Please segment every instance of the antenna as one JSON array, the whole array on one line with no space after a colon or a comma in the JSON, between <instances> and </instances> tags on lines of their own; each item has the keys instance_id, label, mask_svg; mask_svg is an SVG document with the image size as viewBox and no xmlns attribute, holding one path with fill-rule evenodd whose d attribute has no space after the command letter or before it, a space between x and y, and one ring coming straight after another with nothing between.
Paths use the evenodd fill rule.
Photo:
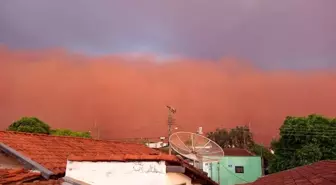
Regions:
<instances>
[{"instance_id":1,"label":"antenna","mask_svg":"<svg viewBox=\"0 0 336 185\"><path fill-rule=\"evenodd\" d=\"M196 166L196 161L199 165L198 164L198 168L201 169L203 168L203 162L214 162L218 161L224 156L224 152L222 148L216 143L208 138L203 136L202 135L190 132L175 132L170 136L169 141L170 144L173 150L177 152L179 154L193 161L194 162L194 166Z\"/></svg>"},{"instance_id":2,"label":"antenna","mask_svg":"<svg viewBox=\"0 0 336 185\"><path fill-rule=\"evenodd\" d=\"M174 114L176 113L176 109L172 107L167 105L166 107L168 108L168 138L170 138L172 132L172 128L171 128L173 124L174 120L173 115ZM171 148L170 143L168 140L169 151L169 155L171 155Z\"/></svg>"},{"instance_id":3,"label":"antenna","mask_svg":"<svg viewBox=\"0 0 336 185\"><path fill-rule=\"evenodd\" d=\"M100 138L99 127L97 126L97 122L98 121L94 120L94 129L96 133L95 132L96 136L96 139L99 139Z\"/></svg>"}]
</instances>

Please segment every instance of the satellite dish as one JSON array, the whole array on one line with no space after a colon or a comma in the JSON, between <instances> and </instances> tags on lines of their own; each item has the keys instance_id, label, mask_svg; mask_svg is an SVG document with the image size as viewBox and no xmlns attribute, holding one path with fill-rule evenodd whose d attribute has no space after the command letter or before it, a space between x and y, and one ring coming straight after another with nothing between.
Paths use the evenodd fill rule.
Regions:
<instances>
[{"instance_id":1,"label":"satellite dish","mask_svg":"<svg viewBox=\"0 0 336 185\"><path fill-rule=\"evenodd\" d=\"M218 161L224 156L224 152L222 148L216 143L208 138L198 134L190 132L175 132L170 136L169 141L171 148L179 154L185 157L194 161L194 165L196 161L200 164L204 162L214 162Z\"/></svg>"}]
</instances>

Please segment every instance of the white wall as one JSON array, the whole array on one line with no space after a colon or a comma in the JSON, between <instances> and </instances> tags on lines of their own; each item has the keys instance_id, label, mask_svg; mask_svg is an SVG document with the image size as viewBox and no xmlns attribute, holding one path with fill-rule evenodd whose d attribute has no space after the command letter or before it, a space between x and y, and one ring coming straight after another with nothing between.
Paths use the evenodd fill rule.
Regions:
<instances>
[{"instance_id":1,"label":"white wall","mask_svg":"<svg viewBox=\"0 0 336 185\"><path fill-rule=\"evenodd\" d=\"M156 143L146 143L146 145L150 148L161 148L169 145L167 144L169 143L158 142L154 142Z\"/></svg>"},{"instance_id":2,"label":"white wall","mask_svg":"<svg viewBox=\"0 0 336 185\"><path fill-rule=\"evenodd\" d=\"M166 169L165 162L161 161L162 162L84 162L68 161L67 163L66 176L81 181L94 185L159 185L165 185L167 180L166 173Z\"/></svg>"}]
</instances>

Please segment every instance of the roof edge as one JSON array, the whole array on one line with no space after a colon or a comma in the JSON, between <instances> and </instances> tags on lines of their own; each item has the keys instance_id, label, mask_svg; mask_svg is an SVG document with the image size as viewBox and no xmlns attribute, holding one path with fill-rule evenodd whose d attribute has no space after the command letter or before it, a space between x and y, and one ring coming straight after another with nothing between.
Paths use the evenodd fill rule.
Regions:
<instances>
[{"instance_id":1,"label":"roof edge","mask_svg":"<svg viewBox=\"0 0 336 185\"><path fill-rule=\"evenodd\" d=\"M111 161L109 162L116 161L124 162L129 161L166 161L177 162L179 161L176 156L165 154L145 155L131 155L127 154L121 155L88 155L80 156L71 154L68 158L67 160L70 161L79 161L77 162L83 161L94 162Z\"/></svg>"},{"instance_id":2,"label":"roof edge","mask_svg":"<svg viewBox=\"0 0 336 185\"><path fill-rule=\"evenodd\" d=\"M3 143L0 143L0 149L4 151L5 153L10 154L19 159L27 163L36 169L40 171L42 176L47 179L52 175L54 175L54 173L41 165L38 163L34 161L27 157L26 157L14 149L8 146Z\"/></svg>"}]
</instances>

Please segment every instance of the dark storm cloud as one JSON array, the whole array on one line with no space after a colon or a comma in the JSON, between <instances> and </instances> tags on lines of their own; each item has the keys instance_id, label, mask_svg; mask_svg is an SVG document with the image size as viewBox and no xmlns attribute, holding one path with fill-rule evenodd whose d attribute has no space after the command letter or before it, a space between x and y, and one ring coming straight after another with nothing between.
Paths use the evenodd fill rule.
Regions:
<instances>
[{"instance_id":1,"label":"dark storm cloud","mask_svg":"<svg viewBox=\"0 0 336 185\"><path fill-rule=\"evenodd\" d=\"M334 8L336 4L336 0L325 0L321 1L309 0L263 0L213 0L209 1L199 0L188 1L168 0L159 0L127 1L123 0L103 1L68 1L60 0L56 1L34 0L27 1L3 0L0 4L0 42L12 48L47 48L60 47L82 52L97 54L102 54L126 52L149 52L165 56L174 55L196 58L207 58L216 59L226 56L233 56L251 60L257 65L268 68L327 68L336 66L336 25Z\"/></svg>"}]
</instances>

